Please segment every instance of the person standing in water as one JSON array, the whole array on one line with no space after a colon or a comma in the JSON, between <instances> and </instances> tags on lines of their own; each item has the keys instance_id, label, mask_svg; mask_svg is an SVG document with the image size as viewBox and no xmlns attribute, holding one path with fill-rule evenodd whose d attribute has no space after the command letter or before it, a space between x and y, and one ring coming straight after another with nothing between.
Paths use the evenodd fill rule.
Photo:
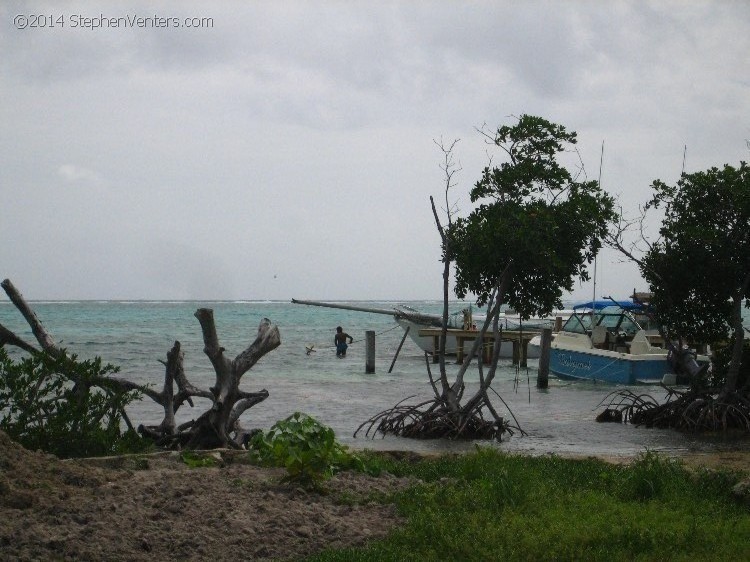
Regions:
<instances>
[{"instance_id":1,"label":"person standing in water","mask_svg":"<svg viewBox=\"0 0 750 562\"><path fill-rule=\"evenodd\" d=\"M348 339L350 345L353 341L353 338L349 334L345 333L340 325L336 329L336 333L334 339L336 347L336 355L338 358L342 358L346 356L346 352L348 347L346 339Z\"/></svg>"}]
</instances>

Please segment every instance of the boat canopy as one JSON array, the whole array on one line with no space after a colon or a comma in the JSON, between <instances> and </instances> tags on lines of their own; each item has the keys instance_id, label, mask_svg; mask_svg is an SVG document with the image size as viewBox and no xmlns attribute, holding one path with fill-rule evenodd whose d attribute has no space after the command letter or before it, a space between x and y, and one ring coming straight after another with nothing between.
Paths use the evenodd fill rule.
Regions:
<instances>
[{"instance_id":1,"label":"boat canopy","mask_svg":"<svg viewBox=\"0 0 750 562\"><path fill-rule=\"evenodd\" d=\"M572 306L574 311L578 311L584 309L602 310L602 309L610 307L618 307L628 311L639 311L644 309L643 305L629 300L620 301L612 300L597 300L595 301L590 301Z\"/></svg>"},{"instance_id":2,"label":"boat canopy","mask_svg":"<svg viewBox=\"0 0 750 562\"><path fill-rule=\"evenodd\" d=\"M658 330L658 326L653 319L646 314L646 307L639 303L628 300L618 301L612 300L604 300L590 301L573 306L574 312L562 327L563 331L590 334L594 326L605 326L607 330L617 334L622 333L632 337L638 330Z\"/></svg>"}]
</instances>

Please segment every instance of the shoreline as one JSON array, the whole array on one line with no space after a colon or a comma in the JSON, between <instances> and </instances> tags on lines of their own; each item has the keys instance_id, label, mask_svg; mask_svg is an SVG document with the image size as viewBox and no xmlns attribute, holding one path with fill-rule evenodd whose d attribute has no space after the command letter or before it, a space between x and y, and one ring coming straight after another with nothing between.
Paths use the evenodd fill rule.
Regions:
<instances>
[{"instance_id":1,"label":"shoreline","mask_svg":"<svg viewBox=\"0 0 750 562\"><path fill-rule=\"evenodd\" d=\"M723 450L710 452L676 452L652 451L660 457L677 461L690 468L702 468L743 472L750 476L750 451L742 450ZM144 453L134 453L102 457L56 459L64 463L82 463L103 468L119 469L127 465L130 460L145 459L162 459L168 462L178 461L182 451L174 450L160 450ZM553 456L566 460L584 460L595 459L612 464L625 465L631 463L647 452L636 454L620 454L546 453L535 454L523 451L500 451L500 453L510 456L534 458ZM469 454L476 449L470 448L460 451L419 451L403 449L383 449L357 448L349 447L353 453L366 452L412 462L456 455ZM213 449L199 452L219 457L230 458L242 456L247 450L227 449Z\"/></svg>"},{"instance_id":2,"label":"shoreline","mask_svg":"<svg viewBox=\"0 0 750 562\"><path fill-rule=\"evenodd\" d=\"M412 477L399 477L383 472L378 478L351 471L340 472L327 482L328 493L311 492L294 485L279 483L285 469L254 466L240 458L246 451L221 449L205 452L217 461L215 466L192 468L182 460L179 450L66 460L40 452L27 451L0 432L0 543L5 554L20 559L150 560L171 557L192 560L235 560L238 552L251 559L300 559L322 550L365 546L371 540L385 537L407 520L397 513L395 505L368 501L374 495L390 494L408 488L418 482ZM715 454L676 455L688 468L742 470L747 480L750 452L723 452ZM396 451L373 451L407 463L456 453ZM595 458L618 465L634 460L636 456L590 456L558 455L567 460ZM527 453L509 452L512 456L531 457Z\"/></svg>"}]
</instances>

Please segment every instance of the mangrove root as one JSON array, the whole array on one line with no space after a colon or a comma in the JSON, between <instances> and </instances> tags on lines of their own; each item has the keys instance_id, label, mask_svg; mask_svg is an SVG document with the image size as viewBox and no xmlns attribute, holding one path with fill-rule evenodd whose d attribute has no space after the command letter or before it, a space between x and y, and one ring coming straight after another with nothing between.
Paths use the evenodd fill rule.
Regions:
<instances>
[{"instance_id":1,"label":"mangrove root","mask_svg":"<svg viewBox=\"0 0 750 562\"><path fill-rule=\"evenodd\" d=\"M597 416L597 421L615 421L611 419L601 419L619 414L622 422L657 428L669 428L689 432L740 430L750 434L750 396L747 391L738 391L727 393L702 389L679 390L663 386L667 392L666 400L660 404L651 395L636 394L628 390L617 391L612 393L601 402L600 407L609 399L604 411Z\"/></svg>"}]
</instances>

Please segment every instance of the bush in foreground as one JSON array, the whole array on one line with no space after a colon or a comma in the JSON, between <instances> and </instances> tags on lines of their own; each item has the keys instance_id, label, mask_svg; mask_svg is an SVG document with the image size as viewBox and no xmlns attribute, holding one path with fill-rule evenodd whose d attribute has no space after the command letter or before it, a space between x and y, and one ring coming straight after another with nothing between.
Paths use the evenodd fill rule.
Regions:
<instances>
[{"instance_id":1,"label":"bush in foreground","mask_svg":"<svg viewBox=\"0 0 750 562\"><path fill-rule=\"evenodd\" d=\"M41 352L15 361L0 347L0 428L14 440L30 450L41 450L63 458L109 455L143 450L147 444L132 430L121 430L125 406L140 397L136 391L123 392L106 384L106 375L118 372L118 368L109 364L103 365L100 358L81 361L74 355L69 356L63 352L58 358Z\"/></svg>"},{"instance_id":2,"label":"bush in foreground","mask_svg":"<svg viewBox=\"0 0 750 562\"><path fill-rule=\"evenodd\" d=\"M341 470L350 469L365 470L365 465L359 457L349 452L347 448L336 441L334 431L307 414L296 412L284 420L279 421L266 433L259 432L250 440L249 447L253 459L262 464L286 468L288 474L284 479L315 487Z\"/></svg>"}]
</instances>

